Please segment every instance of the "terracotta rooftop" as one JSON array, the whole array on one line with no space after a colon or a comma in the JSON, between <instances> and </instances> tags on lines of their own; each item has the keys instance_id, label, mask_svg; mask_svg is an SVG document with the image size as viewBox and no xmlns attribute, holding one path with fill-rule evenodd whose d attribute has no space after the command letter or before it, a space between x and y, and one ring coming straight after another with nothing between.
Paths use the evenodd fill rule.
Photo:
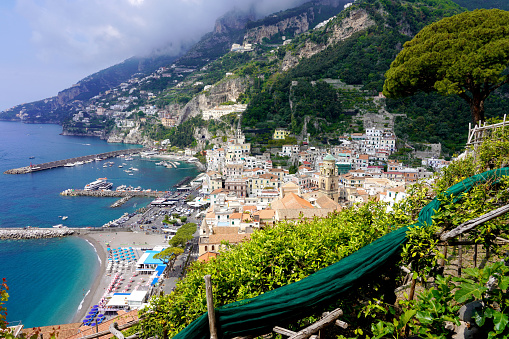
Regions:
<instances>
[{"instance_id":1,"label":"terracotta rooftop","mask_svg":"<svg viewBox=\"0 0 509 339\"><path fill-rule=\"evenodd\" d=\"M118 311L118 316L107 321L99 325L98 326L98 332L109 330L109 326L114 322L117 322L119 326L138 320L138 310L134 310L129 312L122 311ZM81 326L78 330L80 332L70 336L58 336L59 339L76 339L92 334L96 333L96 328L88 326ZM103 339L111 338L115 337L110 333L99 337Z\"/></svg>"},{"instance_id":2,"label":"terracotta rooftop","mask_svg":"<svg viewBox=\"0 0 509 339\"><path fill-rule=\"evenodd\" d=\"M239 227L225 226L214 226L213 229L214 234L237 234L239 229L237 228Z\"/></svg>"},{"instance_id":3,"label":"terracotta rooftop","mask_svg":"<svg viewBox=\"0 0 509 339\"><path fill-rule=\"evenodd\" d=\"M304 209L308 208L313 209L314 207L309 202L295 194L290 192L291 193L286 194L284 198L272 201L271 204L271 208L275 210L286 209Z\"/></svg>"},{"instance_id":4,"label":"terracotta rooftop","mask_svg":"<svg viewBox=\"0 0 509 339\"><path fill-rule=\"evenodd\" d=\"M242 213L233 213L230 215L230 219L242 219Z\"/></svg>"},{"instance_id":5,"label":"terracotta rooftop","mask_svg":"<svg viewBox=\"0 0 509 339\"><path fill-rule=\"evenodd\" d=\"M197 261L206 262L207 262L211 259L216 257L220 254L216 252L205 252L205 253L201 255L197 258Z\"/></svg>"},{"instance_id":6,"label":"terracotta rooftop","mask_svg":"<svg viewBox=\"0 0 509 339\"><path fill-rule=\"evenodd\" d=\"M265 210L261 210L254 213L254 215L259 215L260 219L271 219L274 217L275 213L275 211L271 209L263 209Z\"/></svg>"},{"instance_id":7,"label":"terracotta rooftop","mask_svg":"<svg viewBox=\"0 0 509 339\"><path fill-rule=\"evenodd\" d=\"M249 240L251 235L246 233L241 233L243 234L234 233L236 234L216 234L210 235L209 240L209 244L219 244L223 241L227 241L231 244L238 243Z\"/></svg>"}]
</instances>

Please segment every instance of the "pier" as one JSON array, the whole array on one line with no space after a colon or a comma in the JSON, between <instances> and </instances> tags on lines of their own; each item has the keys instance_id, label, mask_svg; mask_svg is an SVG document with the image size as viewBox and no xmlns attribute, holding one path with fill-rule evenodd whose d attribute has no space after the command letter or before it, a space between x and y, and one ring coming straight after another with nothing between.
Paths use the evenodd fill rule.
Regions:
<instances>
[{"instance_id":1,"label":"pier","mask_svg":"<svg viewBox=\"0 0 509 339\"><path fill-rule=\"evenodd\" d=\"M120 198L137 196L140 197L160 197L164 196L165 192L161 191L147 191L149 190L141 191L105 191L107 190L100 191L77 189L68 189L60 193L60 194L64 196L83 196L106 197L116 197Z\"/></svg>"},{"instance_id":2,"label":"pier","mask_svg":"<svg viewBox=\"0 0 509 339\"><path fill-rule=\"evenodd\" d=\"M130 149L120 150L109 152L97 154L78 157L62 160L60 160L44 163L13 169L8 170L3 173L6 174L23 174L55 168L65 166L66 164L79 162L88 162L97 159L103 160L108 158L115 157L121 155L131 155L140 153L149 150L146 148L136 148Z\"/></svg>"}]
</instances>

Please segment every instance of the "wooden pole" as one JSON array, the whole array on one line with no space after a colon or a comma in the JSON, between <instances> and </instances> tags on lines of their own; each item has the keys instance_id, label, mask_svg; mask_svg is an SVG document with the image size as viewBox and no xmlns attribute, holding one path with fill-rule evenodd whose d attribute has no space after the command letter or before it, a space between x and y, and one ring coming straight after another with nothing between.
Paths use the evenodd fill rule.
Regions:
<instances>
[{"instance_id":1,"label":"wooden pole","mask_svg":"<svg viewBox=\"0 0 509 339\"><path fill-rule=\"evenodd\" d=\"M458 262L457 273L458 277L461 277L462 265L462 245L459 245L458 248Z\"/></svg>"},{"instance_id":2,"label":"wooden pole","mask_svg":"<svg viewBox=\"0 0 509 339\"><path fill-rule=\"evenodd\" d=\"M489 212L477 218L468 221L460 225L454 229L448 232L441 235L440 238L443 241L453 238L463 233L468 231L477 226L485 222L493 219L505 213L509 212L509 205L506 205L499 208Z\"/></svg>"},{"instance_id":3,"label":"wooden pole","mask_svg":"<svg viewBox=\"0 0 509 339\"><path fill-rule=\"evenodd\" d=\"M416 283L416 279L412 279L412 281L410 289L410 293L408 298L409 302L411 300L413 300L414 296Z\"/></svg>"},{"instance_id":4,"label":"wooden pole","mask_svg":"<svg viewBox=\"0 0 509 339\"><path fill-rule=\"evenodd\" d=\"M206 275L204 276L206 291L206 295L208 315L209 322L210 336L211 339L218 339L216 324L214 304L213 297L213 293L211 279L211 275Z\"/></svg>"},{"instance_id":5,"label":"wooden pole","mask_svg":"<svg viewBox=\"0 0 509 339\"><path fill-rule=\"evenodd\" d=\"M444 268L446 259L447 259L447 246L448 248L447 242L444 246L443 251L443 258L440 259L439 263L442 268Z\"/></svg>"},{"instance_id":6,"label":"wooden pole","mask_svg":"<svg viewBox=\"0 0 509 339\"><path fill-rule=\"evenodd\" d=\"M343 316L343 311L340 309L336 309L331 312L325 317L315 323L300 331L288 339L302 339L309 338L313 334L317 332L330 324L334 323L338 317Z\"/></svg>"},{"instance_id":7,"label":"wooden pole","mask_svg":"<svg viewBox=\"0 0 509 339\"><path fill-rule=\"evenodd\" d=\"M110 324L109 328L109 332L115 336L116 338L120 339L124 339L124 335L120 332L118 328L118 324L115 322L111 324Z\"/></svg>"},{"instance_id":8,"label":"wooden pole","mask_svg":"<svg viewBox=\"0 0 509 339\"><path fill-rule=\"evenodd\" d=\"M473 257L474 264L474 268L478 267L477 266L477 259L478 249L477 242L474 246L474 259Z\"/></svg>"}]
</instances>

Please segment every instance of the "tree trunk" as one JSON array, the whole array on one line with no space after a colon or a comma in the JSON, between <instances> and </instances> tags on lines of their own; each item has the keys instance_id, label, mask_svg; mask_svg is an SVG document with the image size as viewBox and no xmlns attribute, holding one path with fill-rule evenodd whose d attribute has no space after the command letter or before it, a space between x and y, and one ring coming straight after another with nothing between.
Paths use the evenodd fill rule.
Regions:
<instances>
[{"instance_id":1,"label":"tree trunk","mask_svg":"<svg viewBox=\"0 0 509 339\"><path fill-rule=\"evenodd\" d=\"M484 110L484 104L485 98L483 98L482 94L478 93L477 93L469 100L467 100L469 104L472 117L474 124L478 124L480 121L481 123L485 121Z\"/></svg>"}]
</instances>

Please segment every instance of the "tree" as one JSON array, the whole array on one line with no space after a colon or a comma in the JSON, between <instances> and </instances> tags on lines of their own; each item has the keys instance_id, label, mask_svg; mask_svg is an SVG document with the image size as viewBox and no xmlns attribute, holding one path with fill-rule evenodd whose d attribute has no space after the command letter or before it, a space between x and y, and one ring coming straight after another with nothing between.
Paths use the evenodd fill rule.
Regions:
<instances>
[{"instance_id":1,"label":"tree","mask_svg":"<svg viewBox=\"0 0 509 339\"><path fill-rule=\"evenodd\" d=\"M490 93L509 81L507 69L509 62L509 12L496 9L467 12L443 19L424 28L410 41L405 43L403 49L392 63L390 69L385 73L384 94L389 97L396 97L412 95L420 91L429 92L436 91L444 95L457 94L469 104L472 116L474 122L484 121L484 102Z\"/></svg>"},{"instance_id":2,"label":"tree","mask_svg":"<svg viewBox=\"0 0 509 339\"><path fill-rule=\"evenodd\" d=\"M154 255L155 260L156 259L160 259L167 267L171 265L172 266L177 257L185 251L182 248L178 247L169 247L158 253Z\"/></svg>"}]
</instances>

